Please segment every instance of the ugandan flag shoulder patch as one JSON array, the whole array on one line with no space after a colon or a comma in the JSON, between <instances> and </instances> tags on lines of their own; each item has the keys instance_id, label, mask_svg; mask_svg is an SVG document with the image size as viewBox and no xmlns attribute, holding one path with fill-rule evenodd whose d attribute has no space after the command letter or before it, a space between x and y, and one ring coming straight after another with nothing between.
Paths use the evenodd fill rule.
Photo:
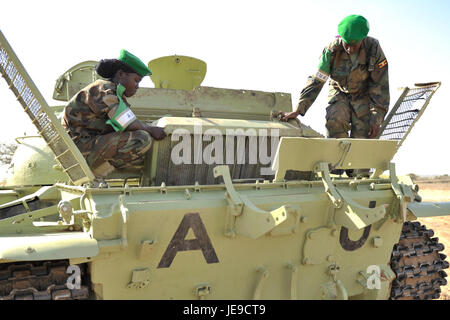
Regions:
<instances>
[{"instance_id":1,"label":"ugandan flag shoulder patch","mask_svg":"<svg viewBox=\"0 0 450 320\"><path fill-rule=\"evenodd\" d=\"M387 59L384 59L383 61L378 64L378 68L381 69L387 65Z\"/></svg>"}]
</instances>

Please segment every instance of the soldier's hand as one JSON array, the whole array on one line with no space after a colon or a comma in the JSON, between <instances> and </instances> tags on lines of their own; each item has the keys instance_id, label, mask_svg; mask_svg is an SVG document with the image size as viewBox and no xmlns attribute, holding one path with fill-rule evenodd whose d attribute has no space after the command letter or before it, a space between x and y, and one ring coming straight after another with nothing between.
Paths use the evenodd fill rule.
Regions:
<instances>
[{"instance_id":1,"label":"soldier's hand","mask_svg":"<svg viewBox=\"0 0 450 320\"><path fill-rule=\"evenodd\" d=\"M149 132L152 137L157 140L162 140L166 135L166 134L163 128L159 127L150 127L150 132Z\"/></svg>"},{"instance_id":2,"label":"soldier's hand","mask_svg":"<svg viewBox=\"0 0 450 320\"><path fill-rule=\"evenodd\" d=\"M368 138L372 139L377 137L379 134L381 129L381 125L383 121L383 115L382 115L377 112L372 112L370 116L369 124L370 128L369 126Z\"/></svg>"},{"instance_id":3,"label":"soldier's hand","mask_svg":"<svg viewBox=\"0 0 450 320\"><path fill-rule=\"evenodd\" d=\"M294 112L287 112L289 113L281 112L278 115L278 116L281 121L287 121L289 119L294 119L298 117L299 113L296 111L292 111Z\"/></svg>"},{"instance_id":4,"label":"soldier's hand","mask_svg":"<svg viewBox=\"0 0 450 320\"><path fill-rule=\"evenodd\" d=\"M380 132L380 127L379 125L375 123L371 123L370 126L368 134L368 137L371 139L376 138Z\"/></svg>"}]
</instances>

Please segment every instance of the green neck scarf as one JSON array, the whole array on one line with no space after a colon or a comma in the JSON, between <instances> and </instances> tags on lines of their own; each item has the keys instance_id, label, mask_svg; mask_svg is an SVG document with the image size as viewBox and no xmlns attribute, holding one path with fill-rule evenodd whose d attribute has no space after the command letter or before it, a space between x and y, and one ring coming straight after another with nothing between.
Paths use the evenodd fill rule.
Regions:
<instances>
[{"instance_id":1,"label":"green neck scarf","mask_svg":"<svg viewBox=\"0 0 450 320\"><path fill-rule=\"evenodd\" d=\"M129 107L124 102L122 97L126 89L123 85L119 83L117 86L116 90L116 94L118 98L119 102L119 105L112 119L106 121L106 124L108 124L112 126L115 131L123 131L126 129L121 126L117 120L117 118L121 113Z\"/></svg>"}]
</instances>

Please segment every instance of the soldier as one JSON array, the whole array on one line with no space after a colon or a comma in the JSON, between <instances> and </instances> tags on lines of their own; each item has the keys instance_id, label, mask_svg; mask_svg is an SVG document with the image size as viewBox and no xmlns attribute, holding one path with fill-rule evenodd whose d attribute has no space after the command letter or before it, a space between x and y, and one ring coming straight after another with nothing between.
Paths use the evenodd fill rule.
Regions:
<instances>
[{"instance_id":1,"label":"soldier","mask_svg":"<svg viewBox=\"0 0 450 320\"><path fill-rule=\"evenodd\" d=\"M166 134L162 128L150 126L136 118L126 98L135 94L143 77L152 74L150 70L140 59L125 50L121 50L119 59L104 59L97 64L96 71L99 75L109 80L98 80L90 84L72 97L65 108L62 123L65 128L79 149L97 178L103 178L116 169L122 169L126 167L142 163L146 152L150 149L152 138L159 140L164 138Z\"/></svg>"},{"instance_id":2,"label":"soldier","mask_svg":"<svg viewBox=\"0 0 450 320\"><path fill-rule=\"evenodd\" d=\"M304 116L319 94L326 81L330 77L328 104L326 111L326 121L327 137L332 138L347 138L349 129L351 138L376 138L380 131L380 127L389 106L390 97L389 93L388 70L387 60L377 40L367 36L369 29L369 25L366 19L359 15L349 15L338 24L338 37L323 50L316 75L309 77L306 86L301 92L296 111L280 114L282 122L300 115Z\"/></svg>"}]
</instances>

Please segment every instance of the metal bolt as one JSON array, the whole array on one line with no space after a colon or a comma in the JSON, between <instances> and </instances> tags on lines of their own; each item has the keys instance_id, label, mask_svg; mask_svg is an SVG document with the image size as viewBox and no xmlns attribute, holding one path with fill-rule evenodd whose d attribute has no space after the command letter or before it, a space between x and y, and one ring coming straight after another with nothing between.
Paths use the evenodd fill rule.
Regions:
<instances>
[{"instance_id":1,"label":"metal bolt","mask_svg":"<svg viewBox=\"0 0 450 320\"><path fill-rule=\"evenodd\" d=\"M34 250L36 249L31 248L33 247L28 247L26 251L26 253L30 254L36 251Z\"/></svg>"},{"instance_id":2,"label":"metal bolt","mask_svg":"<svg viewBox=\"0 0 450 320\"><path fill-rule=\"evenodd\" d=\"M373 240L373 246L377 248L382 247L383 245L383 239L380 237L374 237Z\"/></svg>"},{"instance_id":3,"label":"metal bolt","mask_svg":"<svg viewBox=\"0 0 450 320\"><path fill-rule=\"evenodd\" d=\"M349 182L349 187L353 189L353 190L357 190L358 186L358 183L357 182L352 180L352 181Z\"/></svg>"},{"instance_id":4,"label":"metal bolt","mask_svg":"<svg viewBox=\"0 0 450 320\"><path fill-rule=\"evenodd\" d=\"M73 213L73 209L71 204L69 201L65 201L61 200L58 205L58 209L61 216L64 220L66 223L70 223Z\"/></svg>"},{"instance_id":5,"label":"metal bolt","mask_svg":"<svg viewBox=\"0 0 450 320\"><path fill-rule=\"evenodd\" d=\"M59 206L59 210L65 213L67 213L71 211L72 210L72 206L71 206L70 202L66 201L61 201L58 206Z\"/></svg>"},{"instance_id":6,"label":"metal bolt","mask_svg":"<svg viewBox=\"0 0 450 320\"><path fill-rule=\"evenodd\" d=\"M335 237L338 235L338 230L337 229L333 229L331 232L332 236Z\"/></svg>"}]
</instances>

